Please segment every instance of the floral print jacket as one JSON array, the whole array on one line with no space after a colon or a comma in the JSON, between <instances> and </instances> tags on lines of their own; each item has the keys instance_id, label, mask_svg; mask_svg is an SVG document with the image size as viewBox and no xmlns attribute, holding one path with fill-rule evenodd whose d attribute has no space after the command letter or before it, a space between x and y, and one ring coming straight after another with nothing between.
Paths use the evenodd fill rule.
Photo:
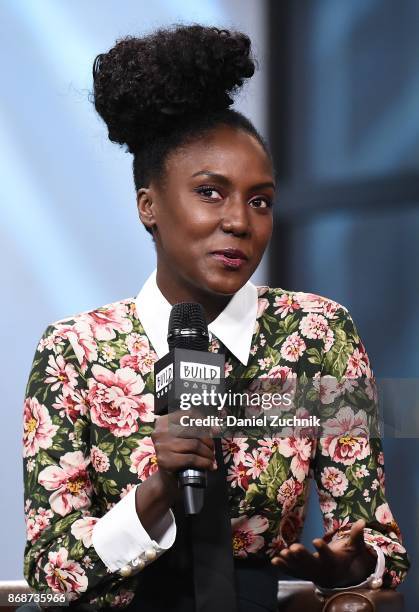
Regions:
<instances>
[{"instance_id":1,"label":"floral print jacket","mask_svg":"<svg viewBox=\"0 0 419 612\"><path fill-rule=\"evenodd\" d=\"M153 363L158 359L138 317L133 297L49 325L37 346L25 394L23 443L25 508L27 539L24 554L24 576L37 592L67 592L70 599L93 603L100 607L126 607L134 596L138 576L124 577L106 567L92 547L91 534L95 522L136 485L158 469L150 435L153 429ZM384 587L396 587L403 579L410 564L400 534L385 497L383 452L379 437L368 437L368 422L374 390L369 359L348 310L336 302L318 295L262 286L258 288L258 311L248 365L244 366L231 354L226 364L226 376L253 379L263 376L311 378L316 386L326 376L353 383L336 385L332 394L336 407L327 437L290 436L226 438L223 442L229 492L234 555L241 558L270 557L299 539L303 527L310 475L315 479L325 531L332 531L334 539L347 534L354 520L365 519L364 539L380 546L385 556ZM349 386L357 396L357 407L353 410L346 400ZM322 397L320 407L326 415L331 398ZM215 338L209 350L218 351L219 345Z\"/></svg>"}]
</instances>

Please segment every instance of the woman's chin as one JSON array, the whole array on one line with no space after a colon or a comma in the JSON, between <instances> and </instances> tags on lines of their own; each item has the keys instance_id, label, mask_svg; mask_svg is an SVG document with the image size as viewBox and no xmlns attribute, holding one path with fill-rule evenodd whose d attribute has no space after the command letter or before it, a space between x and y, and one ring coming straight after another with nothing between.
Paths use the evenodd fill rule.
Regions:
<instances>
[{"instance_id":1,"label":"woman's chin","mask_svg":"<svg viewBox=\"0 0 419 612\"><path fill-rule=\"evenodd\" d=\"M205 284L210 292L226 296L234 294L242 288L250 278L247 274L239 273L224 273L210 276Z\"/></svg>"}]
</instances>

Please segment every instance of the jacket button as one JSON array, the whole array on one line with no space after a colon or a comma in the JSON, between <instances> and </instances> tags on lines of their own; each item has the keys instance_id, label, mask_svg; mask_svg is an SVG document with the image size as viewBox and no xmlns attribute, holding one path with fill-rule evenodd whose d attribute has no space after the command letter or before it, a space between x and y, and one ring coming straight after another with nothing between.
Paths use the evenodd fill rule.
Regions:
<instances>
[{"instance_id":1,"label":"jacket button","mask_svg":"<svg viewBox=\"0 0 419 612\"><path fill-rule=\"evenodd\" d=\"M145 551L145 556L147 560L152 561L156 559L157 554L155 550L156 549L150 548Z\"/></svg>"},{"instance_id":2,"label":"jacket button","mask_svg":"<svg viewBox=\"0 0 419 612\"><path fill-rule=\"evenodd\" d=\"M124 565L119 571L120 575L124 577L127 577L131 575L132 571L132 569L130 565Z\"/></svg>"}]
</instances>

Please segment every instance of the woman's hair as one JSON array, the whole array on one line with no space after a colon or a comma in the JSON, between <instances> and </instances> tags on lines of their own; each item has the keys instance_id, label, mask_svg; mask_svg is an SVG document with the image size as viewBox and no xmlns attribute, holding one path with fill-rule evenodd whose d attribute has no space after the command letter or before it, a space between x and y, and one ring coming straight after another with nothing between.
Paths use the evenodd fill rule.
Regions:
<instances>
[{"instance_id":1,"label":"woman's hair","mask_svg":"<svg viewBox=\"0 0 419 612\"><path fill-rule=\"evenodd\" d=\"M129 36L117 41L114 47L104 54L99 54L94 61L93 70L94 87L93 96L95 108L108 127L109 139L126 147L134 155L133 168L135 188L147 187L152 179L163 179L165 162L170 152L180 146L198 139L220 124L242 129L253 135L268 153L267 146L251 122L240 113L229 108L233 103L233 95L254 72L255 64L250 52L251 43L249 37L243 33L199 25L179 26L160 30L141 38Z\"/></svg>"}]
</instances>

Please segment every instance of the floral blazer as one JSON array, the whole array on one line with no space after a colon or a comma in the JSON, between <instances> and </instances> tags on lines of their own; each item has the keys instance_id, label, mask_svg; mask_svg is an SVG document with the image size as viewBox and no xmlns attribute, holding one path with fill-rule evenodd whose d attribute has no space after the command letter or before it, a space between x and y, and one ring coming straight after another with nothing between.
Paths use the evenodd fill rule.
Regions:
<instances>
[{"instance_id":1,"label":"floral blazer","mask_svg":"<svg viewBox=\"0 0 419 612\"><path fill-rule=\"evenodd\" d=\"M24 553L24 577L37 592L67 592L70 599L93 603L100 607L125 607L132 600L138 580L136 575L124 577L107 569L92 545L91 536L93 524L131 489L158 469L151 437L154 422L153 401L153 363L158 359L137 315L135 301L131 297L49 325L37 346L25 394L23 443L25 510L27 540ZM380 439L367 436L373 389L369 359L347 308L319 295L258 286L258 310L248 365L244 367L232 354L226 363L226 376L254 379L262 376L311 378L316 386L326 376L353 383L334 386L333 398L336 406L327 437L289 436L224 438L223 443L229 493L234 556L241 558L264 557L268 560L300 537L304 521L310 475L315 479L325 528L336 538L347 535L353 522L363 517L367 523L363 537L383 549L386 562L383 585L395 588L405 576L409 563L397 524L385 499L384 462ZM357 392L356 410L347 405L348 387ZM330 399L321 395L320 409L328 415ZM215 338L209 349L216 352L220 346Z\"/></svg>"}]
</instances>

